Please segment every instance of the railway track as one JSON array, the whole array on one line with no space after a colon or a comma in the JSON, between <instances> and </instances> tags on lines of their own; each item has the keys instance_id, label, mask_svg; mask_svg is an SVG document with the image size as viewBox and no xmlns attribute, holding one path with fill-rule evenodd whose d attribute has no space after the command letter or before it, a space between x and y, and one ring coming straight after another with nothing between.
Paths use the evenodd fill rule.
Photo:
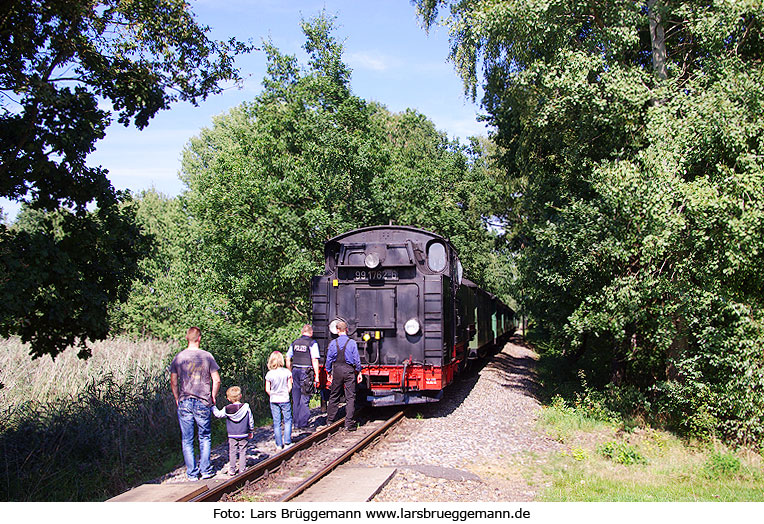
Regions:
<instances>
[{"instance_id":1,"label":"railway track","mask_svg":"<svg viewBox=\"0 0 764 524\"><path fill-rule=\"evenodd\" d=\"M397 410L389 418L371 419L367 420L354 432L344 432L342 419L297 442L291 447L266 460L259 463L227 481L193 498L190 502L243 501L287 501L292 500L348 459L355 453L377 439L403 418L404 410Z\"/></svg>"}]
</instances>

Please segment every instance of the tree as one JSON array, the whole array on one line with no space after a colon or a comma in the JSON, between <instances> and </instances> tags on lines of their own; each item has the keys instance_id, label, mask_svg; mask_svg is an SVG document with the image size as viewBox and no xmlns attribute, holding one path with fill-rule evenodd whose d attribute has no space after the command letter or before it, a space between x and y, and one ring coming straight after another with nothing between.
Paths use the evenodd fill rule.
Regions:
<instances>
[{"instance_id":1,"label":"tree","mask_svg":"<svg viewBox=\"0 0 764 524\"><path fill-rule=\"evenodd\" d=\"M761 261L764 215L764 122L761 117L764 42L761 1L700 3L692 1L602 2L535 1L510 2L421 0L417 3L426 25L436 22L439 8L450 8L451 58L473 97L479 83L506 177L503 214L515 236L520 274L518 285L527 307L577 364L595 375L595 382L636 387L652 404L666 410L678 425L697 432L715 431L739 441L755 441L764 435L760 389L764 383L762 352L753 349L764 338L764 265Z\"/></svg>"},{"instance_id":2,"label":"tree","mask_svg":"<svg viewBox=\"0 0 764 524\"><path fill-rule=\"evenodd\" d=\"M0 335L20 334L25 341L32 341L32 355L56 355L75 340L84 349L88 339L102 338L107 332L106 301L123 297L135 272L137 251L133 233L122 235L135 226L122 206L125 197L114 190L103 167L87 167L86 158L109 124L111 112L98 106L101 101L109 103L120 123L144 128L156 112L179 100L195 103L221 90L221 81L239 79L233 57L252 48L234 40L220 42L207 39L208 28L196 23L187 3L181 0L12 0L0 8L0 196L27 204L30 209L52 213L33 230L0 226L0 278L4 299L0 312ZM88 293L83 286L93 264L102 264L113 273L113 278L102 280L104 295ZM113 257L97 247L117 247L114 241L119 238L124 242L115 252L124 256L108 262L80 256L83 249ZM75 308L81 312L73 316L56 314L53 309ZM43 223L61 220L59 236ZM91 203L98 209L92 214L86 210Z\"/></svg>"},{"instance_id":3,"label":"tree","mask_svg":"<svg viewBox=\"0 0 764 524\"><path fill-rule=\"evenodd\" d=\"M211 266L209 282L227 297L227 312L260 338L259 351L279 349L308 317L310 278L323 270L323 243L335 235L354 228L392 222L428 228L451 238L462 253L466 267L480 280L495 267L488 261L494 240L485 227L479 188L487 184L477 151L471 158L466 149L436 130L431 121L413 110L393 115L378 103L369 103L351 93L350 71L342 61L342 46L331 36L332 21L324 16L302 24L306 38L307 66L301 68L296 57L284 55L269 42L263 46L268 57L268 72L261 95L218 118L189 143L184 155L182 177L190 190L183 196L201 231L200 254Z\"/></svg>"},{"instance_id":4,"label":"tree","mask_svg":"<svg viewBox=\"0 0 764 524\"><path fill-rule=\"evenodd\" d=\"M204 274L203 267L197 263L195 253L199 235L196 225L190 218L180 198L169 198L152 189L138 194L134 202L136 221L141 230L151 241L151 251L139 261L138 277L133 280L128 301L112 305L112 323L117 330L141 337L153 337L165 340L172 339L182 340L189 325L198 325L198 320L192 316L199 309L204 310L208 305L200 296L197 280Z\"/></svg>"},{"instance_id":5,"label":"tree","mask_svg":"<svg viewBox=\"0 0 764 524\"><path fill-rule=\"evenodd\" d=\"M80 358L86 358L91 354L85 343L86 339L102 339L108 336L107 304L126 299L127 288L120 279L133 276L139 260L146 252L146 242L135 223L133 206L127 202L120 206L103 207L82 216L65 210L45 212L24 208L13 226L0 232L0 245L4 272L0 290L4 297L0 327L4 335L9 331L18 334L25 342L31 342L31 353L35 358L47 353L53 355L69 346L80 345Z\"/></svg>"}]
</instances>

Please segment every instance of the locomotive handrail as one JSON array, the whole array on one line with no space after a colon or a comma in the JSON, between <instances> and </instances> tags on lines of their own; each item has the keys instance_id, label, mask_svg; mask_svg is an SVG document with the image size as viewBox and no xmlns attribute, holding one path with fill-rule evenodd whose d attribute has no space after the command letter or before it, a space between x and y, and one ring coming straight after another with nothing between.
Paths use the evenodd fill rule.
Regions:
<instances>
[{"instance_id":1,"label":"locomotive handrail","mask_svg":"<svg viewBox=\"0 0 764 524\"><path fill-rule=\"evenodd\" d=\"M345 264L338 261L336 263L336 267L349 268L357 268L370 269L366 265L362 264ZM409 267L416 267L416 263L412 262L408 263L400 263L396 262L395 264L388 266L388 268Z\"/></svg>"}]
</instances>

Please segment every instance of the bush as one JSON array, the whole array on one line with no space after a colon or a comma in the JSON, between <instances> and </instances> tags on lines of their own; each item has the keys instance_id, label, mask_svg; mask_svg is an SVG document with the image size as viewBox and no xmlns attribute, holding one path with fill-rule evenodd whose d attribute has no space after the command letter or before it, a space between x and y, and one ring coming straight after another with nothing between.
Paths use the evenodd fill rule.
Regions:
<instances>
[{"instance_id":1,"label":"bush","mask_svg":"<svg viewBox=\"0 0 764 524\"><path fill-rule=\"evenodd\" d=\"M641 464L646 464L647 460L634 446L622 441L610 441L598 446L597 451L603 456L613 461L624 465Z\"/></svg>"},{"instance_id":2,"label":"bush","mask_svg":"<svg viewBox=\"0 0 764 524\"><path fill-rule=\"evenodd\" d=\"M708 458L704 464L702 470L704 475L710 479L719 479L732 477L738 474L741 470L742 465L740 459L736 456L732 454L721 452L713 452Z\"/></svg>"}]
</instances>

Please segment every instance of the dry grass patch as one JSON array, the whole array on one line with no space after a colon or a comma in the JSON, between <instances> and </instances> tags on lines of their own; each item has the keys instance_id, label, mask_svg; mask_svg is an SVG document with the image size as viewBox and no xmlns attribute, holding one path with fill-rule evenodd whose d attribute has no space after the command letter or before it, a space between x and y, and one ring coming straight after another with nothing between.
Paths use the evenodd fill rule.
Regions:
<instances>
[{"instance_id":1,"label":"dry grass patch","mask_svg":"<svg viewBox=\"0 0 764 524\"><path fill-rule=\"evenodd\" d=\"M66 350L54 360L48 356L32 360L29 354L29 345L22 344L18 338L0 339L0 383L4 383L4 388L0 390L0 401L4 407L27 401L34 401L44 403L55 401L59 399L78 395L94 377L110 375L118 382L129 381L140 369L154 373L161 372L171 356L180 349L176 345L156 340L145 340L133 341L126 339L112 339L92 344L92 357L87 360L78 359L75 350Z\"/></svg>"},{"instance_id":2,"label":"dry grass patch","mask_svg":"<svg viewBox=\"0 0 764 524\"><path fill-rule=\"evenodd\" d=\"M538 493L550 485L543 472L549 461L550 455L531 453L523 453L500 459L494 462L473 464L469 467L469 471L477 475L490 486L500 491L507 501L521 502L526 501L532 501L537 497Z\"/></svg>"}]
</instances>

